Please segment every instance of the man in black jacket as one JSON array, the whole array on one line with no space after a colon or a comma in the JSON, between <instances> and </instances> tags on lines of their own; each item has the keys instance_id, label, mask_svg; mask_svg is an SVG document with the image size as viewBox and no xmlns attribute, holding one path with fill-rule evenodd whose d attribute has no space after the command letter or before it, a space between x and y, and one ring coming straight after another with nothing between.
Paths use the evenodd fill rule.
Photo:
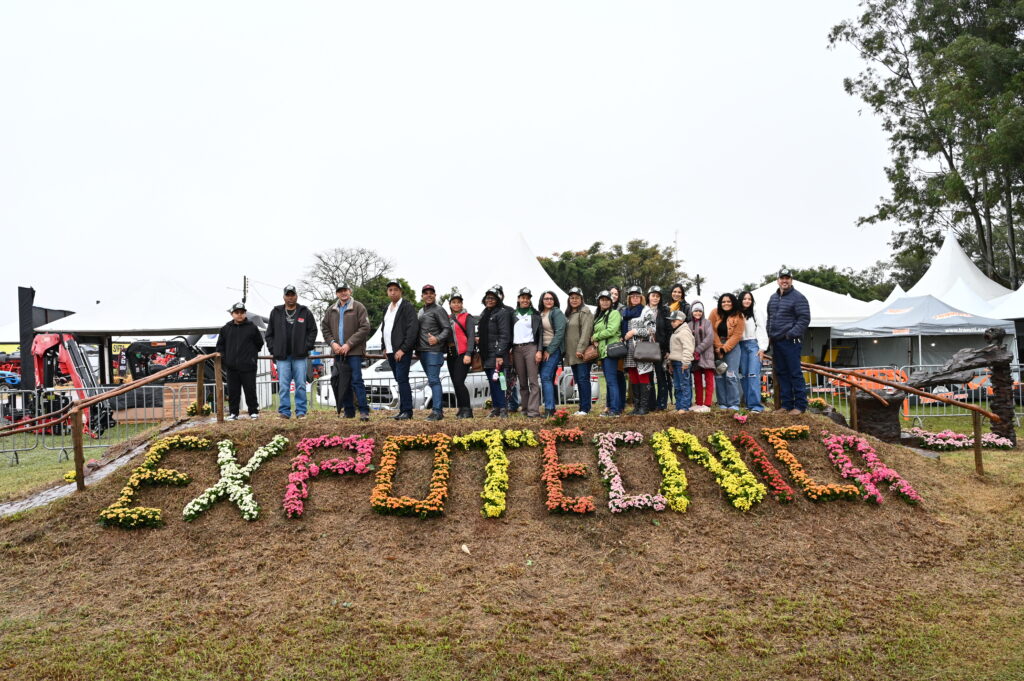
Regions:
<instances>
[{"instance_id":1,"label":"man in black jacket","mask_svg":"<svg viewBox=\"0 0 1024 681\"><path fill-rule=\"evenodd\" d=\"M771 349L782 409L796 415L802 414L807 408L807 390L801 366L802 340L810 324L811 317L808 300L793 287L791 271L783 267L778 274L778 289L768 301L766 327Z\"/></svg>"},{"instance_id":2,"label":"man in black jacket","mask_svg":"<svg viewBox=\"0 0 1024 681\"><path fill-rule=\"evenodd\" d=\"M289 285L284 288L284 304L276 306L272 310L266 332L266 343L276 362L279 385L279 416L288 420L291 416L291 406L290 387L293 380L295 384L295 411L297 418L304 418L307 410L306 393L307 358L315 343L317 332L317 325L313 315L308 308L297 303L297 291L295 286Z\"/></svg>"},{"instance_id":3,"label":"man in black jacket","mask_svg":"<svg viewBox=\"0 0 1024 681\"><path fill-rule=\"evenodd\" d=\"M387 292L390 302L385 308L382 332L385 352L399 390L399 412L394 418L400 420L412 419L413 414L412 394L409 377L412 355L418 340L418 327L417 312L413 304L402 298L401 284L395 279L387 284Z\"/></svg>"},{"instance_id":4,"label":"man in black jacket","mask_svg":"<svg viewBox=\"0 0 1024 681\"><path fill-rule=\"evenodd\" d=\"M240 302L235 304L229 309L233 320L222 327L217 340L216 351L222 355L222 364L227 381L227 386L229 413L228 420L236 420L239 416L241 394L244 388L245 399L250 419L258 419L259 410L256 389L256 379L258 354L263 345L263 337L254 323L247 319L245 305Z\"/></svg>"}]
</instances>

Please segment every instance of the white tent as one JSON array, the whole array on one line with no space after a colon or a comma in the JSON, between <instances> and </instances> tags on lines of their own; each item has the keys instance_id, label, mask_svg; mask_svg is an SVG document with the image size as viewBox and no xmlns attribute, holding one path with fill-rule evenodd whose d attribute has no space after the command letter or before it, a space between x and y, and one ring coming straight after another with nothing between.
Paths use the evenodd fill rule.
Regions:
<instances>
[{"instance_id":1,"label":"white tent","mask_svg":"<svg viewBox=\"0 0 1024 681\"><path fill-rule=\"evenodd\" d=\"M871 301L869 303L872 307L872 314L873 314L886 308L894 301L906 296L905 290L897 283L893 290L884 301Z\"/></svg>"},{"instance_id":2,"label":"white tent","mask_svg":"<svg viewBox=\"0 0 1024 681\"><path fill-rule=\"evenodd\" d=\"M975 265L962 249L953 233L949 231L941 248L932 261L927 271L921 278L907 293L907 297L933 296L941 300L962 280L964 288L973 292L979 297L987 301L1013 292L990 279Z\"/></svg>"},{"instance_id":3,"label":"white tent","mask_svg":"<svg viewBox=\"0 0 1024 681\"><path fill-rule=\"evenodd\" d=\"M937 298L953 308L981 317L995 318L994 305L989 301L983 298L974 290L968 287L964 279L959 278L946 293Z\"/></svg>"},{"instance_id":4,"label":"white tent","mask_svg":"<svg viewBox=\"0 0 1024 681\"><path fill-rule=\"evenodd\" d=\"M877 304L858 300L846 295L836 293L793 279L793 287L806 297L810 306L811 318L810 326L816 328L830 327L864 318L873 313ZM762 319L766 319L767 304L771 296L778 288L777 283L773 281L757 289L752 292ZM714 305L713 301L709 304Z\"/></svg>"},{"instance_id":5,"label":"white tent","mask_svg":"<svg viewBox=\"0 0 1024 681\"><path fill-rule=\"evenodd\" d=\"M1024 286L1021 286L1018 290L994 302L993 313L991 316L1001 319L1011 320L1020 319L1024 319Z\"/></svg>"}]
</instances>

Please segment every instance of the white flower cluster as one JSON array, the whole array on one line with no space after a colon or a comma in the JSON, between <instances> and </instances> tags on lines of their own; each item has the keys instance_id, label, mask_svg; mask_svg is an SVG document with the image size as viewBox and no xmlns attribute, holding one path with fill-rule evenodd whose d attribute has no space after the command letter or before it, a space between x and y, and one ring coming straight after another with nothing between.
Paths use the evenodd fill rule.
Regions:
<instances>
[{"instance_id":1,"label":"white flower cluster","mask_svg":"<svg viewBox=\"0 0 1024 681\"><path fill-rule=\"evenodd\" d=\"M258 517L260 508L254 496L252 488L248 482L252 474L261 466L264 461L281 453L289 443L287 438L278 434L266 445L256 450L244 467L238 464L234 443L230 440L223 440L217 443L218 452L217 461L221 475L220 480L186 505L183 511L183 518L186 522L192 520L221 500L226 498L237 506L245 520L254 520Z\"/></svg>"}]
</instances>

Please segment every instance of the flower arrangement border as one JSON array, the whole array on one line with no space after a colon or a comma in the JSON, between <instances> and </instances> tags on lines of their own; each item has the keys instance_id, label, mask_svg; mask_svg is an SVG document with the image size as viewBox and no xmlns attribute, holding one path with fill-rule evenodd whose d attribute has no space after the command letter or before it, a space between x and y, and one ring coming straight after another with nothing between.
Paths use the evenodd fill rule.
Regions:
<instances>
[{"instance_id":1,"label":"flower arrangement border","mask_svg":"<svg viewBox=\"0 0 1024 681\"><path fill-rule=\"evenodd\" d=\"M789 448L788 441L798 439L805 439L809 437L809 426L799 425L776 428L765 428L760 431L772 447L776 458L786 465L794 481L810 501L829 501L843 499L859 499L862 495L861 489L854 485L819 484L808 475L802 465Z\"/></svg>"},{"instance_id":2,"label":"flower arrangement border","mask_svg":"<svg viewBox=\"0 0 1024 681\"><path fill-rule=\"evenodd\" d=\"M865 438L852 435L833 434L826 430L822 432L822 440L830 459L839 470L842 477L850 479L863 488L863 499L880 504L884 501L878 485L886 482L892 491L900 498L913 506L923 500L919 493L893 469L887 466L878 456L876 451ZM866 473L854 465L847 453L855 450L869 467Z\"/></svg>"},{"instance_id":3,"label":"flower arrangement border","mask_svg":"<svg viewBox=\"0 0 1024 681\"><path fill-rule=\"evenodd\" d=\"M430 435L399 435L387 437L383 442L380 463L370 500L372 508L379 513L397 515L415 515L424 518L443 514L444 504L448 495L448 482L450 474L450 450L452 443L452 437L441 432ZM406 449L430 449L434 451L431 479L428 495L423 499L416 499L407 496L395 497L392 493L399 453Z\"/></svg>"},{"instance_id":4,"label":"flower arrangement border","mask_svg":"<svg viewBox=\"0 0 1024 681\"><path fill-rule=\"evenodd\" d=\"M779 471L770 460L767 453L756 441L751 434L746 431L742 431L733 438L733 444L749 454L759 472L767 485L770 495L780 503L792 503L795 499L795 491L785 480Z\"/></svg>"},{"instance_id":5,"label":"flower arrangement border","mask_svg":"<svg viewBox=\"0 0 1024 681\"><path fill-rule=\"evenodd\" d=\"M217 443L218 452L217 461L221 476L217 483L207 489L185 506L182 513L184 521L190 522L221 500L227 499L237 506L243 518L249 522L259 517L260 507L256 500L249 480L265 461L280 454L289 445L289 440L282 435L276 433L269 443L257 449L243 467L239 465L233 440L225 439Z\"/></svg>"},{"instance_id":6,"label":"flower arrangement border","mask_svg":"<svg viewBox=\"0 0 1024 681\"><path fill-rule=\"evenodd\" d=\"M597 448L598 470L609 491L608 508L613 514L629 510L652 509L658 512L664 511L669 503L663 494L626 495L621 475L614 458L619 443L629 446L636 446L643 442L643 435L635 431L624 432L607 432L595 434L593 440Z\"/></svg>"},{"instance_id":7,"label":"flower arrangement border","mask_svg":"<svg viewBox=\"0 0 1024 681\"><path fill-rule=\"evenodd\" d=\"M922 439L920 448L935 451L958 451L973 448L974 444L974 436L956 432L949 429L938 432L927 431L919 427L913 427L908 431L913 435ZM1010 450L1014 448L1013 441L991 432L982 434L982 447L988 449Z\"/></svg>"},{"instance_id":8,"label":"flower arrangement border","mask_svg":"<svg viewBox=\"0 0 1024 681\"><path fill-rule=\"evenodd\" d=\"M738 452L722 431L716 431L707 439L719 452L718 458L702 445L698 438L693 434L671 426L663 431L671 443L677 446L692 460L711 472L730 504L739 510L745 512L761 501L767 493L765 486L760 483L743 461Z\"/></svg>"},{"instance_id":9,"label":"flower arrangement border","mask_svg":"<svg viewBox=\"0 0 1024 681\"><path fill-rule=\"evenodd\" d=\"M539 430L538 438L543 447L543 469L541 479L545 483L547 496L545 504L549 511L556 512L583 514L594 512L596 507L593 497L589 496L577 497L568 497L564 495L563 479L572 476L586 476L586 466L581 463L564 464L560 462L557 447L558 442L580 442L585 434L578 428L555 428Z\"/></svg>"},{"instance_id":10,"label":"flower arrangement border","mask_svg":"<svg viewBox=\"0 0 1024 681\"><path fill-rule=\"evenodd\" d=\"M144 461L130 475L117 500L99 513L100 524L130 529L141 527L156 527L163 524L161 509L148 507L130 507L141 484L158 485L185 486L192 480L187 474L171 469L158 468L159 463L168 452L179 449L195 450L208 448L211 443L209 439L185 435L174 435L156 440L146 452Z\"/></svg>"},{"instance_id":11,"label":"flower arrangement border","mask_svg":"<svg viewBox=\"0 0 1024 681\"><path fill-rule=\"evenodd\" d=\"M502 516L506 509L506 495L509 483L508 470L510 463L504 447L538 446L539 443L531 430L516 430L484 429L453 437L452 443L465 449L483 448L487 457L483 489L480 496L483 501L482 514L485 518L496 518Z\"/></svg>"},{"instance_id":12,"label":"flower arrangement border","mask_svg":"<svg viewBox=\"0 0 1024 681\"><path fill-rule=\"evenodd\" d=\"M346 437L325 435L313 438L304 438L297 443L296 448L300 453L291 460L291 470L282 505L287 518L298 518L304 514L304 501L309 496L309 480L326 471L339 475L343 475L350 472L359 475L370 472L373 468L371 461L374 448L374 439L353 435ZM357 453L354 457L326 459L318 464L312 461L313 452L318 449L332 449L336 448Z\"/></svg>"},{"instance_id":13,"label":"flower arrangement border","mask_svg":"<svg viewBox=\"0 0 1024 681\"><path fill-rule=\"evenodd\" d=\"M669 508L674 511L681 513L686 512L690 502L687 491L688 487L688 480L680 465L679 461L667 432L663 430L651 434L651 443L654 454L662 474L662 483L659 491L665 498Z\"/></svg>"}]
</instances>

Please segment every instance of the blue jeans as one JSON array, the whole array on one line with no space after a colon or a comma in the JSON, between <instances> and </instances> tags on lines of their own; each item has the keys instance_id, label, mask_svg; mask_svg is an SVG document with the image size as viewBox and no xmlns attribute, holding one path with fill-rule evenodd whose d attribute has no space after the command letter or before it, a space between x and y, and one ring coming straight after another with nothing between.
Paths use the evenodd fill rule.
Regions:
<instances>
[{"instance_id":1,"label":"blue jeans","mask_svg":"<svg viewBox=\"0 0 1024 681\"><path fill-rule=\"evenodd\" d=\"M763 411L763 406L761 400L761 390L760 382L761 362L758 354L759 348L757 339L742 340L740 344L741 353L739 370L740 376L741 391L746 408L752 411Z\"/></svg>"},{"instance_id":2,"label":"blue jeans","mask_svg":"<svg viewBox=\"0 0 1024 681\"><path fill-rule=\"evenodd\" d=\"M411 362L411 354L404 354L400 361L395 361L395 353L387 353L387 359L399 389L399 409L400 413L411 413L413 409L412 396L409 378L409 374Z\"/></svg>"},{"instance_id":3,"label":"blue jeans","mask_svg":"<svg viewBox=\"0 0 1024 681\"><path fill-rule=\"evenodd\" d=\"M293 380L295 384L295 414L300 415L305 415L307 410L306 389L306 359L289 357L283 360L276 360L279 386L279 413L285 416L291 417L291 399L290 388Z\"/></svg>"},{"instance_id":4,"label":"blue jeans","mask_svg":"<svg viewBox=\"0 0 1024 681\"><path fill-rule=\"evenodd\" d=\"M494 380L495 368L485 368L485 372L488 378L491 397L492 409L504 409L508 408L505 393L505 391L501 388L500 381ZM498 372L499 376L504 373L504 369L500 372ZM506 386L507 384L507 376L506 378Z\"/></svg>"},{"instance_id":5,"label":"blue jeans","mask_svg":"<svg viewBox=\"0 0 1024 681\"><path fill-rule=\"evenodd\" d=\"M335 355L334 361L342 361L346 363L351 373L351 381L350 390L346 391L342 399L342 405L346 416L354 416L357 404L361 414L369 414L369 408L366 396L365 386L362 376L362 356L348 355L343 358Z\"/></svg>"},{"instance_id":6,"label":"blue jeans","mask_svg":"<svg viewBox=\"0 0 1024 681\"><path fill-rule=\"evenodd\" d=\"M672 374L675 399L675 406L677 410L689 410L692 403L692 389L690 369L689 363L684 367L682 361L672 360Z\"/></svg>"},{"instance_id":7,"label":"blue jeans","mask_svg":"<svg viewBox=\"0 0 1024 681\"><path fill-rule=\"evenodd\" d=\"M441 367L444 366L445 358L442 352L422 352L420 355L420 362L423 367L428 379L428 384L431 390L431 399L432 411L436 413L443 412L444 403L442 386L440 376Z\"/></svg>"},{"instance_id":8,"label":"blue jeans","mask_svg":"<svg viewBox=\"0 0 1024 681\"><path fill-rule=\"evenodd\" d=\"M618 359L604 358L602 362L606 385L606 403L610 412L620 414L624 409L624 394L620 389L620 378L623 378L618 369Z\"/></svg>"},{"instance_id":9,"label":"blue jeans","mask_svg":"<svg viewBox=\"0 0 1024 681\"><path fill-rule=\"evenodd\" d=\"M542 362L539 371L539 377L542 389L543 402L545 410L554 410L556 401L554 381L557 369L560 365L562 352L558 350L550 354L547 360Z\"/></svg>"},{"instance_id":10,"label":"blue jeans","mask_svg":"<svg viewBox=\"0 0 1024 681\"><path fill-rule=\"evenodd\" d=\"M719 407L726 408L739 409L740 401L739 368L741 352L740 346L737 344L732 350L724 355L723 359L728 367L725 374L716 374L715 383L716 395Z\"/></svg>"},{"instance_id":11,"label":"blue jeans","mask_svg":"<svg viewBox=\"0 0 1024 681\"><path fill-rule=\"evenodd\" d=\"M780 396L781 408L788 410L797 409L805 412L807 407L806 386L802 370L800 366L802 351L802 342L794 340L773 340L772 344L774 364L778 379L778 388Z\"/></svg>"},{"instance_id":12,"label":"blue jeans","mask_svg":"<svg viewBox=\"0 0 1024 681\"><path fill-rule=\"evenodd\" d=\"M571 366L576 385L577 385L579 397L579 410L589 414L592 404L592 393L590 380L591 374L591 366L589 362L582 362Z\"/></svg>"}]
</instances>

